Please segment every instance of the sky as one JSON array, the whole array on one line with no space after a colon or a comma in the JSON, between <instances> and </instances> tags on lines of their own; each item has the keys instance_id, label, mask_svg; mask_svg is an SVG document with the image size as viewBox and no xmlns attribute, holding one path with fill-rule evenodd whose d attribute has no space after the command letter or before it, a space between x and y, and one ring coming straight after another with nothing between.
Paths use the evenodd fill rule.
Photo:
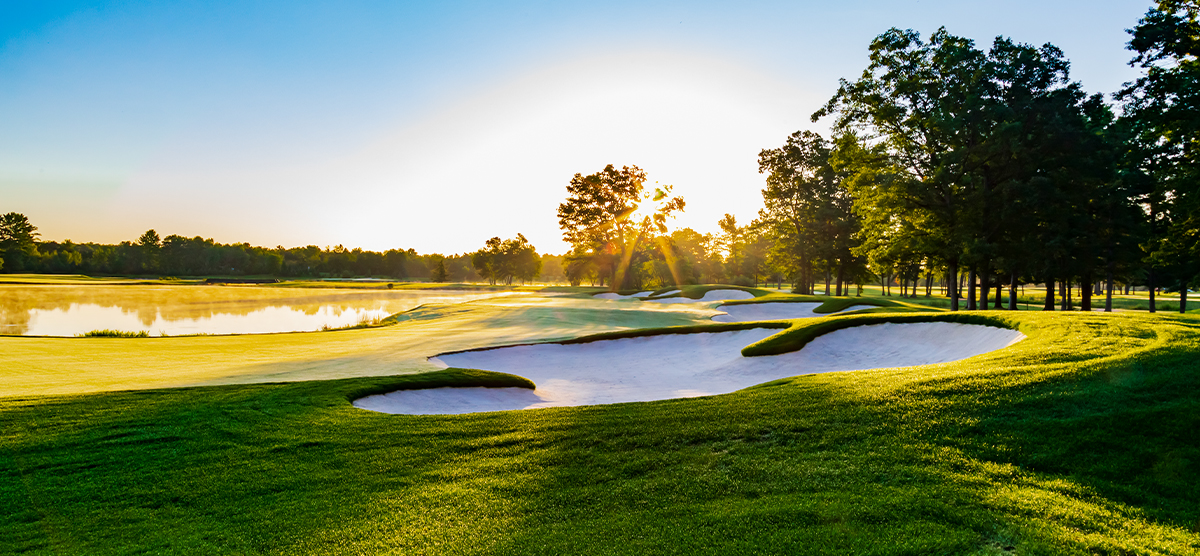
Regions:
<instances>
[{"instance_id":1,"label":"sky","mask_svg":"<svg viewBox=\"0 0 1200 556\"><path fill-rule=\"evenodd\" d=\"M712 233L726 212L748 224L762 205L757 153L783 144L789 133L804 129L827 133L830 123L809 118L836 90L839 78L854 79L866 66L869 41L892 26L928 34L942 26L985 47L999 34L1027 44L1054 43L1072 60L1072 75L1088 92L1111 93L1133 78L1126 33L1150 7L1150 2L1121 0L681 2L495 2L309 1L206 2L4 0L0 2L0 212L23 212L46 240L112 243L135 239L146 230L266 246L339 245L368 249L413 248L422 253L475 251L490 237L523 234L542 252L565 252L555 212L574 173L593 174L607 165L638 165L653 183L672 185L688 206L670 225Z\"/></svg>"}]
</instances>

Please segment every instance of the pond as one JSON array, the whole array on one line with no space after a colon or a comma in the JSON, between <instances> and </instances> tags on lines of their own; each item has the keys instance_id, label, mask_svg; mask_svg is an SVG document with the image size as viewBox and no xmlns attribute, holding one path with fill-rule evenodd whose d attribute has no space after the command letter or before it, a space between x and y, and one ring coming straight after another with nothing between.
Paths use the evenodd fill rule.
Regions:
<instances>
[{"instance_id":1,"label":"pond","mask_svg":"<svg viewBox=\"0 0 1200 556\"><path fill-rule=\"evenodd\" d=\"M509 292L410 290L305 289L247 286L206 286L0 285L0 334L40 336L78 336L94 330L145 331L151 335L230 334L311 331L349 326L382 318L430 303L455 303L513 294Z\"/></svg>"}]
</instances>

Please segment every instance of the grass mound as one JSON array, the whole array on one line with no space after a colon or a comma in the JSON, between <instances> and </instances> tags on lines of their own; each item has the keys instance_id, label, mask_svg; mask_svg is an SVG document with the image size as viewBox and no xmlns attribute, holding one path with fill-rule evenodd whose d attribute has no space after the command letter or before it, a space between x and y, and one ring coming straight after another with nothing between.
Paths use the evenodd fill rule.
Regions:
<instances>
[{"instance_id":1,"label":"grass mound","mask_svg":"<svg viewBox=\"0 0 1200 556\"><path fill-rule=\"evenodd\" d=\"M856 305L865 305L884 308L891 310L934 310L906 303L901 303L886 299L876 298L834 297L767 292L766 294L752 299L727 301L722 305L749 305L763 303L802 302L822 304L812 311L819 314L827 314L839 312Z\"/></svg>"},{"instance_id":2,"label":"grass mound","mask_svg":"<svg viewBox=\"0 0 1200 556\"><path fill-rule=\"evenodd\" d=\"M743 349L742 355L748 357L774 355L796 351L802 348L817 337L837 330L857 326L887 323L908 323L945 322L991 326L1003 328L1018 329L1018 325L1007 319L1005 314L1000 312L988 314L958 312L954 313L888 314L847 315L842 317L797 320L785 331L762 340Z\"/></svg>"},{"instance_id":3,"label":"grass mound","mask_svg":"<svg viewBox=\"0 0 1200 556\"><path fill-rule=\"evenodd\" d=\"M707 284L705 285L691 285L673 286L659 289L651 293L649 297L657 299L676 297L685 297L691 299L701 299L707 292L715 290L733 290L744 291L750 293L756 297L761 297L773 293L766 290L755 288L733 285ZM679 289L679 293L663 296L665 294Z\"/></svg>"},{"instance_id":4,"label":"grass mound","mask_svg":"<svg viewBox=\"0 0 1200 556\"><path fill-rule=\"evenodd\" d=\"M351 401L362 397L402 390L412 390L451 387L474 387L497 388L514 387L518 388L535 389L536 385L529 379L511 374L477 369L448 368L442 370L409 375L374 379L372 383L352 390L347 395L347 399Z\"/></svg>"}]
</instances>

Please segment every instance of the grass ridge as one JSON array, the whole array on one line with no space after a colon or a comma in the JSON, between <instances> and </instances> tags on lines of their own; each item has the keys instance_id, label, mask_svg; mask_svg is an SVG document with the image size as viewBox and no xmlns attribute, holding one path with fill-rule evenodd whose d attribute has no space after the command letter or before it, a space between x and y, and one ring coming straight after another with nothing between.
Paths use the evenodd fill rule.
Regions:
<instances>
[{"instance_id":1,"label":"grass ridge","mask_svg":"<svg viewBox=\"0 0 1200 556\"><path fill-rule=\"evenodd\" d=\"M414 390L453 387L458 388L473 387L496 388L514 387L518 388L535 389L537 384L527 378L507 373L476 369L451 367L442 370L388 377L380 382L347 391L345 397L349 402L363 397L403 390Z\"/></svg>"},{"instance_id":2,"label":"grass ridge","mask_svg":"<svg viewBox=\"0 0 1200 556\"><path fill-rule=\"evenodd\" d=\"M826 318L798 320L786 330L743 348L742 355L748 357L775 355L797 351L819 336L838 330L851 327L888 323L911 323L944 322L990 326L1018 330L1018 325L1000 315L993 315L973 313L920 313L916 314L871 314L838 316Z\"/></svg>"}]
</instances>

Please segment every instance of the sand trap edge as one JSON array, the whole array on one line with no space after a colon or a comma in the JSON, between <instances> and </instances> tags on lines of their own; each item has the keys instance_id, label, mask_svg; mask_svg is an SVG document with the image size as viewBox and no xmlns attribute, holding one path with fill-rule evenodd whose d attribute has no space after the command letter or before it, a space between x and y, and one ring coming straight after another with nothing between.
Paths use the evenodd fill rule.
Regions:
<instances>
[{"instance_id":1,"label":"sand trap edge","mask_svg":"<svg viewBox=\"0 0 1200 556\"><path fill-rule=\"evenodd\" d=\"M988 315L958 312L950 313L939 313L909 314L884 314L874 313L839 316L828 318L802 320L787 330L750 345L742 350L742 356L749 357L775 355L797 351L818 337L845 328L890 323L902 324L907 323L942 322L987 326L1022 332L1019 325L1003 318L999 315Z\"/></svg>"}]
</instances>

